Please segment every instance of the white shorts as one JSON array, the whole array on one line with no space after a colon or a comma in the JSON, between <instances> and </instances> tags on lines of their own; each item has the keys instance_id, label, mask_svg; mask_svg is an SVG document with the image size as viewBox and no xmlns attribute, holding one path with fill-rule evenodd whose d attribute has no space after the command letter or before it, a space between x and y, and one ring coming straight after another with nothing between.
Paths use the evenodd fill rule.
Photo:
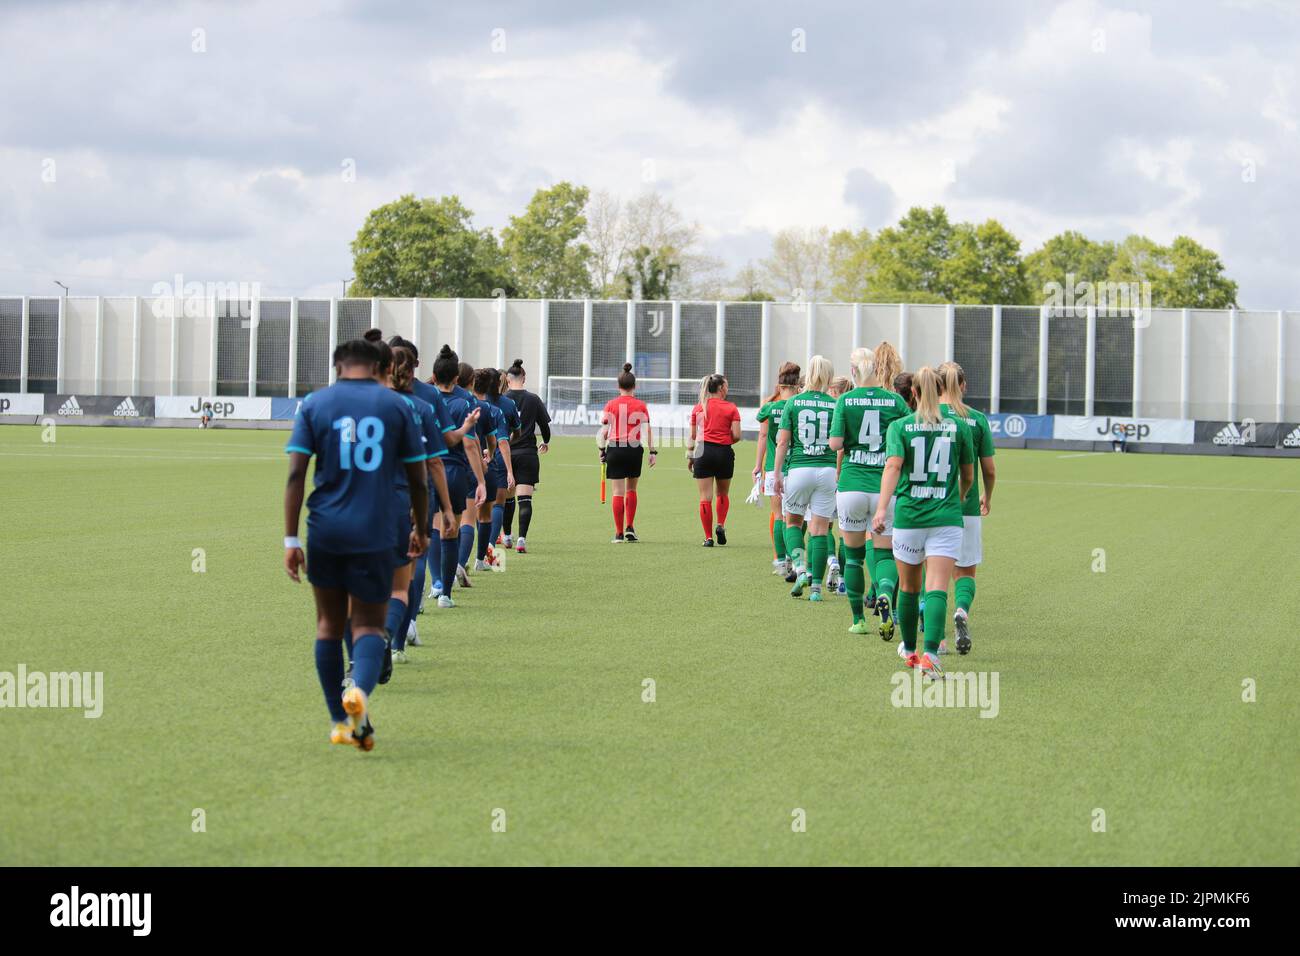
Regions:
<instances>
[{"instance_id":1,"label":"white shorts","mask_svg":"<svg viewBox=\"0 0 1300 956\"><path fill-rule=\"evenodd\" d=\"M941 527L909 529L893 529L892 547L895 560L912 565L919 565L928 557L947 557L957 559L961 551L963 538L963 527L945 526Z\"/></svg>"},{"instance_id":2,"label":"white shorts","mask_svg":"<svg viewBox=\"0 0 1300 956\"><path fill-rule=\"evenodd\" d=\"M880 493L852 491L842 491L837 493L836 499L840 530L848 532L871 532L870 524L880 503ZM895 499L891 497L886 512L884 536L889 536L893 529Z\"/></svg>"},{"instance_id":3,"label":"white shorts","mask_svg":"<svg viewBox=\"0 0 1300 956\"><path fill-rule=\"evenodd\" d=\"M980 516L963 516L964 526L962 544L959 555L955 566L964 568L976 566L982 563L982 520Z\"/></svg>"},{"instance_id":4,"label":"white shorts","mask_svg":"<svg viewBox=\"0 0 1300 956\"><path fill-rule=\"evenodd\" d=\"M764 471L763 488L763 494L768 497L774 497L776 493L775 486L776 471Z\"/></svg>"},{"instance_id":5,"label":"white shorts","mask_svg":"<svg viewBox=\"0 0 1300 956\"><path fill-rule=\"evenodd\" d=\"M834 467L804 467L793 469L785 476L783 506L785 512L798 515L805 515L810 511L815 516L829 519L835 515L836 471Z\"/></svg>"}]
</instances>

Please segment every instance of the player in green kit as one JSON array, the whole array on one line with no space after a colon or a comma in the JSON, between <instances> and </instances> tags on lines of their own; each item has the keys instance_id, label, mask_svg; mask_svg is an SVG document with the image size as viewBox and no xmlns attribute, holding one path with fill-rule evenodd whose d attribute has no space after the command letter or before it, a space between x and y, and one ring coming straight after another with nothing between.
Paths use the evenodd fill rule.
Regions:
<instances>
[{"instance_id":1,"label":"player in green kit","mask_svg":"<svg viewBox=\"0 0 1300 956\"><path fill-rule=\"evenodd\" d=\"M946 623L948 583L961 550L963 532L962 501L973 483L974 448L969 427L954 415L941 412L941 379L934 369L926 365L915 373L913 387L917 405L915 412L890 424L886 440L886 465L882 477L879 500L872 524L873 533L882 533L886 526L889 499L897 492L894 518L893 553L899 572L898 617L903 636L899 651L909 667L920 667L932 680L944 677L938 654ZM918 608L924 563L926 598L925 654L919 657L916 650Z\"/></svg>"},{"instance_id":2,"label":"player in green kit","mask_svg":"<svg viewBox=\"0 0 1300 956\"><path fill-rule=\"evenodd\" d=\"M787 400L796 393L800 372L799 365L785 361L779 369L775 391L760 408L756 418L759 423L756 463L752 476L756 480L763 477L763 493L770 501L769 530L774 547L773 574L787 576L792 569L785 547L781 500L775 489L775 460L780 417Z\"/></svg>"},{"instance_id":3,"label":"player in green kit","mask_svg":"<svg viewBox=\"0 0 1300 956\"><path fill-rule=\"evenodd\" d=\"M885 465L885 440L890 424L909 415L911 411L902 397L886 388L870 384L875 378L875 356L871 349L857 348L850 357L850 371L855 387L838 399L831 427L830 447L842 453L837 496L837 512L846 555L844 578L852 614L851 634L867 634L870 627L863 614L867 559L867 536L872 518L880 505L881 476ZM879 630L882 639L889 640L894 634L893 605L897 577L892 554L894 500L885 503L885 527L881 533L872 535L871 547L875 554L871 574L873 582L878 581L876 603L881 619Z\"/></svg>"},{"instance_id":4,"label":"player in green kit","mask_svg":"<svg viewBox=\"0 0 1300 956\"><path fill-rule=\"evenodd\" d=\"M995 451L988 420L983 413L964 404L963 397L967 387L966 378L960 365L950 361L939 366L943 389L941 410L945 413L952 412L971 429L974 451L979 463L969 493L964 497L962 510L964 527L962 548L956 563L954 580L956 648L960 655L967 654L971 648L969 613L975 594L975 572L982 559L982 517L987 515L996 475L993 458ZM982 472L985 489L981 495L980 478Z\"/></svg>"},{"instance_id":5,"label":"player in green kit","mask_svg":"<svg viewBox=\"0 0 1300 956\"><path fill-rule=\"evenodd\" d=\"M787 553L799 572L790 593L797 599L811 585L810 602L822 601L821 586L826 570L828 554L826 533L835 511L836 453L829 446L830 426L836 403L826 392L833 377L833 368L829 360L819 355L810 359L807 390L789 399L782 412L774 467L777 493L782 495ZM805 562L803 523L806 515L809 540ZM788 462L789 474L783 471Z\"/></svg>"}]
</instances>

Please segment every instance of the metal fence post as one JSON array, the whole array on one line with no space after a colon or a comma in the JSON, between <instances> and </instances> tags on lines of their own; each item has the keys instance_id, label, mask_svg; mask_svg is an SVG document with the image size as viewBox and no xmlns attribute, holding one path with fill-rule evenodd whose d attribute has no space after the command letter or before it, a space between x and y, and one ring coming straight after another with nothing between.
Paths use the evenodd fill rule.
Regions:
<instances>
[{"instance_id":1,"label":"metal fence post","mask_svg":"<svg viewBox=\"0 0 1300 956\"><path fill-rule=\"evenodd\" d=\"M719 373L725 374L725 307L723 302L719 301L716 304L715 337L715 370Z\"/></svg>"},{"instance_id":2,"label":"metal fence post","mask_svg":"<svg viewBox=\"0 0 1300 956\"><path fill-rule=\"evenodd\" d=\"M996 414L1000 412L1000 371L1002 328L1002 305L994 305L992 319L990 369L990 412Z\"/></svg>"},{"instance_id":3,"label":"metal fence post","mask_svg":"<svg viewBox=\"0 0 1300 956\"><path fill-rule=\"evenodd\" d=\"M289 337L287 363L287 389L286 393L288 397L296 397L297 361L297 346L299 334L299 301L296 296L290 298L289 327Z\"/></svg>"},{"instance_id":4,"label":"metal fence post","mask_svg":"<svg viewBox=\"0 0 1300 956\"><path fill-rule=\"evenodd\" d=\"M1238 386L1237 363L1239 324L1238 310L1234 307L1229 310L1228 394L1228 409L1227 420L1236 421L1238 417Z\"/></svg>"},{"instance_id":5,"label":"metal fence post","mask_svg":"<svg viewBox=\"0 0 1300 956\"><path fill-rule=\"evenodd\" d=\"M260 295L252 298L250 306L249 336L248 377L248 398L256 397L258 365L257 356L258 335L260 324L260 312L261 304Z\"/></svg>"},{"instance_id":6,"label":"metal fence post","mask_svg":"<svg viewBox=\"0 0 1300 956\"><path fill-rule=\"evenodd\" d=\"M328 349L329 355L328 360L328 384L333 385L336 380L336 371L333 359L333 355L338 345L338 300L331 296L330 303L328 326Z\"/></svg>"},{"instance_id":7,"label":"metal fence post","mask_svg":"<svg viewBox=\"0 0 1300 956\"><path fill-rule=\"evenodd\" d=\"M593 305L591 298L585 298L583 302L582 375L581 402L584 406L590 402L590 382L592 359Z\"/></svg>"},{"instance_id":8,"label":"metal fence post","mask_svg":"<svg viewBox=\"0 0 1300 956\"><path fill-rule=\"evenodd\" d=\"M680 375L680 342L681 320L681 304L679 300L672 300L670 371L670 404L676 406L679 402L679 384L678 379Z\"/></svg>"},{"instance_id":9,"label":"metal fence post","mask_svg":"<svg viewBox=\"0 0 1300 956\"><path fill-rule=\"evenodd\" d=\"M1088 306L1086 312L1086 342L1084 415L1090 417L1094 415L1095 403L1096 349L1096 328L1097 312L1095 306Z\"/></svg>"},{"instance_id":10,"label":"metal fence post","mask_svg":"<svg viewBox=\"0 0 1300 956\"><path fill-rule=\"evenodd\" d=\"M760 339L760 357L759 386L760 398L767 395L771 384L770 355L770 333L771 317L770 302L764 300L761 304Z\"/></svg>"},{"instance_id":11,"label":"metal fence post","mask_svg":"<svg viewBox=\"0 0 1300 956\"><path fill-rule=\"evenodd\" d=\"M1044 416L1047 412L1049 323L1049 311L1047 306L1043 305L1040 310L1039 348L1037 406L1037 414Z\"/></svg>"}]
</instances>

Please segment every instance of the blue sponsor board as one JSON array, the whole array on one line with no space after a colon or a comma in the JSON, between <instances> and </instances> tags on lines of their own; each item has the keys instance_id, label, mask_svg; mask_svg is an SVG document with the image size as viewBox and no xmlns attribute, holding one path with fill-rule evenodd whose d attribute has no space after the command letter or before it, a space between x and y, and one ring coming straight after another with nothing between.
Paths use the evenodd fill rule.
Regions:
<instances>
[{"instance_id":1,"label":"blue sponsor board","mask_svg":"<svg viewBox=\"0 0 1300 956\"><path fill-rule=\"evenodd\" d=\"M303 398L271 398L271 420L294 420Z\"/></svg>"},{"instance_id":2,"label":"blue sponsor board","mask_svg":"<svg viewBox=\"0 0 1300 956\"><path fill-rule=\"evenodd\" d=\"M1034 415L1011 413L991 413L987 415L991 433L994 438L1021 439L1052 439L1054 428L1053 415Z\"/></svg>"}]
</instances>

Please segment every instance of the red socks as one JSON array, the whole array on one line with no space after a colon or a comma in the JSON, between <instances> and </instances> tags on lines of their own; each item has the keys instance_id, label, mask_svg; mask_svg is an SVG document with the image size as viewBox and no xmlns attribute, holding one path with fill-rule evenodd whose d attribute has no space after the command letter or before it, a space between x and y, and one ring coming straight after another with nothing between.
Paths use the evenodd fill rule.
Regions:
<instances>
[{"instance_id":1,"label":"red socks","mask_svg":"<svg viewBox=\"0 0 1300 956\"><path fill-rule=\"evenodd\" d=\"M613 513L616 529L616 533L620 536L624 534L625 498L617 495L612 497L612 505Z\"/></svg>"},{"instance_id":2,"label":"red socks","mask_svg":"<svg viewBox=\"0 0 1300 956\"><path fill-rule=\"evenodd\" d=\"M717 521L719 525L725 526L729 507L729 495L719 495L717 498Z\"/></svg>"},{"instance_id":3,"label":"red socks","mask_svg":"<svg viewBox=\"0 0 1300 956\"><path fill-rule=\"evenodd\" d=\"M701 501L699 505L699 512L700 520L705 532L706 539L711 539L713 536L713 509L711 501Z\"/></svg>"},{"instance_id":4,"label":"red socks","mask_svg":"<svg viewBox=\"0 0 1300 956\"><path fill-rule=\"evenodd\" d=\"M626 515L626 525L629 527L634 527L634 522L638 499L636 490L629 490L626 495L626 503L625 507Z\"/></svg>"}]
</instances>

